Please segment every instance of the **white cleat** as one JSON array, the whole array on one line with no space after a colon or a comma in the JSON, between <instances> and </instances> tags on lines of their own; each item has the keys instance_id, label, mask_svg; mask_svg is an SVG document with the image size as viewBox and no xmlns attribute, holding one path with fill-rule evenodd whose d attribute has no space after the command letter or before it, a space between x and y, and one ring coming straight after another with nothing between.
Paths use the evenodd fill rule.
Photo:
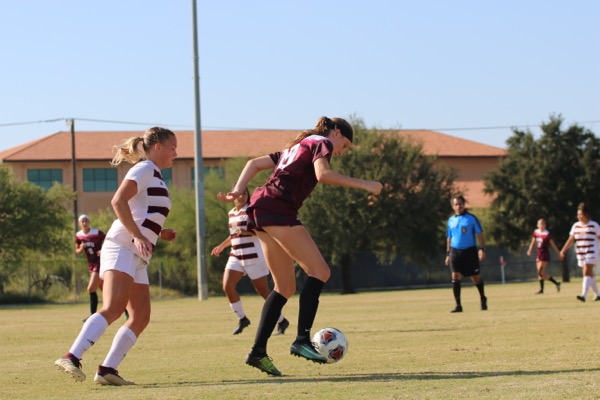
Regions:
<instances>
[{"instance_id":1,"label":"white cleat","mask_svg":"<svg viewBox=\"0 0 600 400\"><path fill-rule=\"evenodd\" d=\"M61 357L54 362L55 367L60 371L64 372L70 375L74 380L78 382L82 382L86 379L86 375L84 373L81 369L81 365L78 361L76 365L71 358L67 357Z\"/></svg>"},{"instance_id":2,"label":"white cleat","mask_svg":"<svg viewBox=\"0 0 600 400\"><path fill-rule=\"evenodd\" d=\"M116 386L135 385L135 383L124 379L118 374L118 371L112 368L100 366L94 378L94 380L96 383L101 385Z\"/></svg>"}]
</instances>

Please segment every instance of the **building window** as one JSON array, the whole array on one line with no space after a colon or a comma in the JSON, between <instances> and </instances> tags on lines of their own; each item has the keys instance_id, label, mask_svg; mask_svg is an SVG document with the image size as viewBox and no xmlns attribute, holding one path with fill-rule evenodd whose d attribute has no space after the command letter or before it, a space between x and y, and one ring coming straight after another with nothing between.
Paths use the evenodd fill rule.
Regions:
<instances>
[{"instance_id":1,"label":"building window","mask_svg":"<svg viewBox=\"0 0 600 400\"><path fill-rule=\"evenodd\" d=\"M165 184L169 187L172 185L172 168L161 169L161 175L163 180Z\"/></svg>"},{"instance_id":2,"label":"building window","mask_svg":"<svg viewBox=\"0 0 600 400\"><path fill-rule=\"evenodd\" d=\"M224 168L220 166L208 166L203 167L204 176L205 176L210 173L216 173L219 178L223 179L225 175L224 170ZM191 167L191 176L192 188L195 188L195 167Z\"/></svg>"},{"instance_id":3,"label":"building window","mask_svg":"<svg viewBox=\"0 0 600 400\"><path fill-rule=\"evenodd\" d=\"M83 192L109 192L116 191L117 187L117 170L113 168L83 168Z\"/></svg>"},{"instance_id":4,"label":"building window","mask_svg":"<svg viewBox=\"0 0 600 400\"><path fill-rule=\"evenodd\" d=\"M27 180L47 190L51 188L54 182L63 183L62 173L62 169L28 169L27 172Z\"/></svg>"}]
</instances>

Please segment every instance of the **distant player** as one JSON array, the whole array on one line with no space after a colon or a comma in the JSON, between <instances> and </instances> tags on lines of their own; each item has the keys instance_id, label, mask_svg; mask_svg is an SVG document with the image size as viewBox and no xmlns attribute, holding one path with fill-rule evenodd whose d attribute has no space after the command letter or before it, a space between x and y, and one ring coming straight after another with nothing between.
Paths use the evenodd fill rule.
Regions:
<instances>
[{"instance_id":1,"label":"distant player","mask_svg":"<svg viewBox=\"0 0 600 400\"><path fill-rule=\"evenodd\" d=\"M548 275L545 271L550 258L549 246L553 246L552 247L560 258L560 251L552 238L550 233L546 228L546 221L542 218L540 218L537 223L537 228L533 233L531 242L526 255L530 256L534 245L536 245L536 264L540 288L540 289L536 294L544 294L544 280L548 280L555 284L558 293L560 290L560 282L557 282L553 277Z\"/></svg>"},{"instance_id":2,"label":"distant player","mask_svg":"<svg viewBox=\"0 0 600 400\"><path fill-rule=\"evenodd\" d=\"M483 229L477 217L469 212L465 207L465 198L461 195L454 195L451 200L451 204L455 214L447 221L447 238L446 245L447 255L444 263L451 268L451 275L454 295L456 306L451 312L456 313L464 311L461 304L461 284L462 276L468 276L475 284L480 294L481 306L481 310L488 310L487 299L484 293L484 284L480 274L480 263L485 257ZM479 250L477 247L477 241L479 245Z\"/></svg>"},{"instance_id":3,"label":"distant player","mask_svg":"<svg viewBox=\"0 0 600 400\"><path fill-rule=\"evenodd\" d=\"M578 221L571 228L570 235L560 252L560 259L564 259L567 250L575 243L578 265L582 270L583 275L581 295L575 296L579 301L585 302L587 293L591 287L596 296L595 301L600 300L600 295L594 274L594 267L598 260L598 240L600 237L600 226L597 222L590 219L590 213L585 203L580 203L577 210L577 217Z\"/></svg>"},{"instance_id":4,"label":"distant player","mask_svg":"<svg viewBox=\"0 0 600 400\"><path fill-rule=\"evenodd\" d=\"M231 246L231 253L225 268L223 279L223 289L229 301L231 308L239 320L238 325L233 332L234 336L240 333L251 324L245 313L241 299L236 289L237 285L244 275L248 275L257 292L265 299L269 296L270 292L268 281L269 270L258 239L255 233L247 230L248 218L246 211L249 201L249 192L247 187L243 194L234 200L235 207L228 212L230 236L212 250L211 254L218 257L226 247ZM284 334L290 322L285 319L282 312L278 320L277 329L278 334Z\"/></svg>"},{"instance_id":5,"label":"distant player","mask_svg":"<svg viewBox=\"0 0 600 400\"><path fill-rule=\"evenodd\" d=\"M89 215L81 214L78 219L81 230L76 233L75 238L75 252L78 254L84 253L87 258L90 277L87 288L90 300L90 316L97 312L98 300L97 289L102 290L102 281L99 276L100 266L100 256L101 250L105 237L105 233L100 230L95 228L91 228ZM83 320L85 322L87 318Z\"/></svg>"}]
</instances>

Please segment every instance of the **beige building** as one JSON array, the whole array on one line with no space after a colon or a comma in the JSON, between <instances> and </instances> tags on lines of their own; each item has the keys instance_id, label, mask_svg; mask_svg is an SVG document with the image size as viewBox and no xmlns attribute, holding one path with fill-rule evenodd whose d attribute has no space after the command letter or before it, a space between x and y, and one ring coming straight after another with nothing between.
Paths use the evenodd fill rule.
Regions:
<instances>
[{"instance_id":1,"label":"beige building","mask_svg":"<svg viewBox=\"0 0 600 400\"><path fill-rule=\"evenodd\" d=\"M77 206L79 212L93 213L100 209L109 207L111 198L130 166L126 164L114 168L109 163L113 156L113 146L130 137L143 135L144 131L87 131L75 132L75 169L72 161L73 157L71 132L61 131L4 151L0 152L0 163L10 168L18 179L28 180L48 189L54 181L73 186L73 170L76 170ZM395 130L394 134L422 143L425 154L438 156L438 162L454 168L458 172L457 189L464 193L471 207L487 207L491 199L483 194L483 174L496 168L507 152L502 149L428 130ZM205 169L222 168L222 160L238 157L254 157L279 150L301 131L263 130L249 131L202 131L202 142L203 164ZM178 156L171 169L163 170L163 176L167 183L179 187L194 187L194 131L177 131L178 145Z\"/></svg>"}]
</instances>

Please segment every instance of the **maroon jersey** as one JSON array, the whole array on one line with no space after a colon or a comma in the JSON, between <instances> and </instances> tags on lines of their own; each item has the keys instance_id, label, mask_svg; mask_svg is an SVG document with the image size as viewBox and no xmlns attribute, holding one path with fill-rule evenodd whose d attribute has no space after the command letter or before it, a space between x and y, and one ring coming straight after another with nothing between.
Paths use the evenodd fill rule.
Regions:
<instances>
[{"instance_id":1,"label":"maroon jersey","mask_svg":"<svg viewBox=\"0 0 600 400\"><path fill-rule=\"evenodd\" d=\"M99 266L100 261L100 257L97 252L100 251L105 238L105 234L100 230L92 228L86 235L82 230L78 231L75 236L75 241L77 245L84 243L85 248L84 251L88 261L89 267L95 266Z\"/></svg>"},{"instance_id":2,"label":"maroon jersey","mask_svg":"<svg viewBox=\"0 0 600 400\"><path fill-rule=\"evenodd\" d=\"M266 213L270 214L269 222L263 218L259 218L263 223L254 218L258 226L279 225L291 225L295 223L288 223L293 219L297 219L297 213L303 202L310 194L318 182L316 176L313 162L325 156L329 162L333 151L333 142L325 137L317 135L310 135L292 147L269 155L276 165L273 172L265 184L255 190L251 198L249 208L249 216L253 212Z\"/></svg>"},{"instance_id":3,"label":"maroon jersey","mask_svg":"<svg viewBox=\"0 0 600 400\"><path fill-rule=\"evenodd\" d=\"M550 261L550 256L549 248L551 237L550 232L546 230L542 231L536 229L532 235L535 239L536 245L536 260L541 261Z\"/></svg>"}]
</instances>

